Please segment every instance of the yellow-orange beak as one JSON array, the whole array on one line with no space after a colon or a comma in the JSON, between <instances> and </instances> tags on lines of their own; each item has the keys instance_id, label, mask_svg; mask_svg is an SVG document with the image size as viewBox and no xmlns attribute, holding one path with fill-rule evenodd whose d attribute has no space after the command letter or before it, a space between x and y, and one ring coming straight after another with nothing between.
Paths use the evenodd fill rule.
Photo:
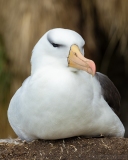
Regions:
<instances>
[{"instance_id":1,"label":"yellow-orange beak","mask_svg":"<svg viewBox=\"0 0 128 160\"><path fill-rule=\"evenodd\" d=\"M72 45L69 53L68 60L68 66L82 70L83 70L94 76L96 71L96 66L94 62L93 61L86 58L82 55L80 51L78 46L76 45Z\"/></svg>"}]
</instances>

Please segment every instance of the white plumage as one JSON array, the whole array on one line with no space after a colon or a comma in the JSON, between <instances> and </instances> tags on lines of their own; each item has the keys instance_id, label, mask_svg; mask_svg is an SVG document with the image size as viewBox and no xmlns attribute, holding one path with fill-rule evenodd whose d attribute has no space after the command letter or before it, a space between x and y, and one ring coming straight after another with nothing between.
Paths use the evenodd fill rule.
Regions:
<instances>
[{"instance_id":1,"label":"white plumage","mask_svg":"<svg viewBox=\"0 0 128 160\"><path fill-rule=\"evenodd\" d=\"M120 120L105 100L102 93L101 86L99 82L94 75L95 69L94 64L89 60L86 61L87 63L85 67L87 69L80 70L79 67L71 67L70 52L72 50L72 46L77 46L82 54L84 54L84 50L83 47L85 42L81 36L77 33L73 31L65 29L54 29L47 32L39 41L34 48L32 55L31 62L32 67L31 70L31 74L17 91L11 100L8 111L8 117L10 124L14 130L18 137L24 140L30 141L34 139L58 139L70 137L83 135L88 137L99 136L98 135L124 137L124 128Z\"/></svg>"}]
</instances>

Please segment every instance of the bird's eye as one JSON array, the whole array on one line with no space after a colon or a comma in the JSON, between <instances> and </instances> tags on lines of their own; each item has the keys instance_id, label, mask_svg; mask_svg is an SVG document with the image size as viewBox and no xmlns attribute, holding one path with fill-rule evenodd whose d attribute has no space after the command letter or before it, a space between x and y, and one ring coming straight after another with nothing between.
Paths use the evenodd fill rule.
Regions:
<instances>
[{"instance_id":1,"label":"bird's eye","mask_svg":"<svg viewBox=\"0 0 128 160\"><path fill-rule=\"evenodd\" d=\"M53 47L59 47L61 45L53 43L52 42Z\"/></svg>"}]
</instances>

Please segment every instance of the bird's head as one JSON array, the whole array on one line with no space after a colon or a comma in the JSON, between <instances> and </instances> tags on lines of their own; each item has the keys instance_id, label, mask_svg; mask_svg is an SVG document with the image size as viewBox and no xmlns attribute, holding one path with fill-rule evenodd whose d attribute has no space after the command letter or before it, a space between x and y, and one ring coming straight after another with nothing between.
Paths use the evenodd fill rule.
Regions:
<instances>
[{"instance_id":1,"label":"bird's head","mask_svg":"<svg viewBox=\"0 0 128 160\"><path fill-rule=\"evenodd\" d=\"M83 70L89 73L90 74L94 75L96 71L96 67L94 62L84 57L84 46L85 42L81 36L77 33L74 31L66 29L56 28L57 29L53 29L45 33L43 37L39 40L35 47L34 47L32 56L31 60L32 68L32 73L34 72L41 67L49 65L55 66L59 67L60 66L68 67L71 71L77 70Z\"/></svg>"}]
</instances>

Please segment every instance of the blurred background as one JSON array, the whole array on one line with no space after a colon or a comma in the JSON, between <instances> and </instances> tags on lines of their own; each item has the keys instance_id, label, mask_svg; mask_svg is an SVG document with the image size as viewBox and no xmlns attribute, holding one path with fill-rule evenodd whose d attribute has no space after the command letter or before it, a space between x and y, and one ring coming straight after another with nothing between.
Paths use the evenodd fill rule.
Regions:
<instances>
[{"instance_id":1,"label":"blurred background","mask_svg":"<svg viewBox=\"0 0 128 160\"><path fill-rule=\"evenodd\" d=\"M121 102L121 112L120 117L126 129L126 133L125 137L128 137L128 26L128 0L108 0L104 1L98 0L75 0L71 1L67 0L30 0L24 0L20 1L14 0L0 0L0 138L16 137L10 126L8 122L7 115L7 111L10 99L18 88L20 87L24 79L30 75L30 64L31 52L33 48L36 43L44 33L50 29L59 27L71 29L77 32L82 35L86 42L85 49L85 53L86 57L91 59L95 61L97 67L97 71L101 72L107 75L114 83L118 89L122 97Z\"/></svg>"}]
</instances>

